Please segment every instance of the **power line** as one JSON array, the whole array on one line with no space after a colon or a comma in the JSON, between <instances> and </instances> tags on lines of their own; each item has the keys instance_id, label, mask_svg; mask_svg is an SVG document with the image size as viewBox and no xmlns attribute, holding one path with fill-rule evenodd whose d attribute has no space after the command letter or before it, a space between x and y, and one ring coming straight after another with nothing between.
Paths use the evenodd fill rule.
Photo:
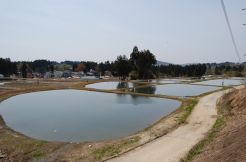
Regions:
<instances>
[{"instance_id":1,"label":"power line","mask_svg":"<svg viewBox=\"0 0 246 162\"><path fill-rule=\"evenodd\" d=\"M240 57L238 48L236 44L234 36L232 30L229 19L227 13L224 2L225 1L221 0L221 3L225 17L226 21L230 34L234 48L240 64L241 62L241 58Z\"/></svg>"},{"instance_id":2,"label":"power line","mask_svg":"<svg viewBox=\"0 0 246 162\"><path fill-rule=\"evenodd\" d=\"M246 8L243 8L242 11L246 10ZM242 25L246 25L246 24L242 24Z\"/></svg>"}]
</instances>

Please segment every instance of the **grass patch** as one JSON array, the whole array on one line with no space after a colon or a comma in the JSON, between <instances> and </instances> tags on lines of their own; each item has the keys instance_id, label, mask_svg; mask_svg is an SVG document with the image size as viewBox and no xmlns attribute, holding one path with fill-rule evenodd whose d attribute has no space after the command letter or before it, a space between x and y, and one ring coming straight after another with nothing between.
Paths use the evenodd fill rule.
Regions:
<instances>
[{"instance_id":1,"label":"grass patch","mask_svg":"<svg viewBox=\"0 0 246 162\"><path fill-rule=\"evenodd\" d=\"M108 157L116 155L119 153L120 153L120 148L119 146L109 145L107 146L105 146L101 148L94 151L93 152L94 156L95 154L95 159L98 160L100 160L104 157Z\"/></svg>"},{"instance_id":2,"label":"grass patch","mask_svg":"<svg viewBox=\"0 0 246 162\"><path fill-rule=\"evenodd\" d=\"M32 154L33 157L36 158L40 158L45 156L46 154L44 151L40 150L35 150Z\"/></svg>"},{"instance_id":3,"label":"grass patch","mask_svg":"<svg viewBox=\"0 0 246 162\"><path fill-rule=\"evenodd\" d=\"M199 154L204 150L205 146L207 146L214 138L217 133L222 129L225 124L225 117L223 116L219 116L221 117L218 117L215 123L209 133L207 137L201 141L191 149L185 158L180 161L184 162L188 162L192 161L195 156Z\"/></svg>"},{"instance_id":4,"label":"grass patch","mask_svg":"<svg viewBox=\"0 0 246 162\"><path fill-rule=\"evenodd\" d=\"M178 124L182 124L185 123L188 117L191 113L193 110L195 106L198 102L198 100L196 99L192 99L188 105L188 106L183 107L184 112L178 119Z\"/></svg>"},{"instance_id":5,"label":"grass patch","mask_svg":"<svg viewBox=\"0 0 246 162\"><path fill-rule=\"evenodd\" d=\"M110 157L115 156L122 152L122 150L126 147L128 147L133 144L139 141L141 137L137 136L126 140L123 140L121 143L117 144L113 144L115 145L111 144L110 146L110 144L101 148L97 149L92 152L95 158L95 160L99 161L105 158L106 158Z\"/></svg>"}]
</instances>

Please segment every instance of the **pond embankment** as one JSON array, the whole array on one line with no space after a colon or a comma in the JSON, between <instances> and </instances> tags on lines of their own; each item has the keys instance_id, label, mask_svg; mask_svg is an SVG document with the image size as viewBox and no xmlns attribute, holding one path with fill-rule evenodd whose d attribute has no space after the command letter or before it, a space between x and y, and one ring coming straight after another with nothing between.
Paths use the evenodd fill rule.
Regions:
<instances>
[{"instance_id":1,"label":"pond embankment","mask_svg":"<svg viewBox=\"0 0 246 162\"><path fill-rule=\"evenodd\" d=\"M186 108L193 104L192 100L185 100L182 105L182 108L175 111L168 116L164 117L151 126L130 136L118 139L96 142L80 142L76 143L58 142L51 142L36 140L14 131L6 126L3 121L1 122L3 126L0 130L0 150L3 155L5 160L29 161L30 160L41 159L47 161L62 160L71 161L75 160L86 161L100 161L117 155L149 142L167 133L179 125L187 112L186 113ZM0 93L0 100L2 101L10 97L20 94L41 91L64 89L78 89L83 90L84 85L88 84L88 82L74 81L41 81L43 80L37 81L30 80L26 81L14 81L3 86ZM120 93L127 94L126 92L117 91ZM115 90L110 93L116 92Z\"/></svg>"}]
</instances>

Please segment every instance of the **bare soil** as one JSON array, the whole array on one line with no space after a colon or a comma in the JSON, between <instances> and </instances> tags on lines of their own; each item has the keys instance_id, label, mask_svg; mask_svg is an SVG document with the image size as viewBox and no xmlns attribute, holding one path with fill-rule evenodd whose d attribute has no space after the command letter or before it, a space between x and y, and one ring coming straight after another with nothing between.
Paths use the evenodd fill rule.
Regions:
<instances>
[{"instance_id":1,"label":"bare soil","mask_svg":"<svg viewBox=\"0 0 246 162\"><path fill-rule=\"evenodd\" d=\"M212 142L207 145L202 153L195 157L193 161L198 162L204 161L209 162L237 162L246 161L246 88L239 90L235 90L232 92L227 94L220 100L218 108L219 114L224 116L226 120L225 121L225 125L221 131L217 133Z\"/></svg>"}]
</instances>

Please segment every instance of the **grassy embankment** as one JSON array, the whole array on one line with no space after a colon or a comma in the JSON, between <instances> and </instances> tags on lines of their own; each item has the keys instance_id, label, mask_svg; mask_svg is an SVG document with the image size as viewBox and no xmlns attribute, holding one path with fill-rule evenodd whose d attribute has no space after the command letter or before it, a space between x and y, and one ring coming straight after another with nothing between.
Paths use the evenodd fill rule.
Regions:
<instances>
[{"instance_id":1,"label":"grassy embankment","mask_svg":"<svg viewBox=\"0 0 246 162\"><path fill-rule=\"evenodd\" d=\"M214 139L217 134L221 131L226 124L227 119L226 116L231 113L232 108L231 108L230 104L227 99L227 96L231 94L232 93L229 93L222 97L222 98L218 104L217 106L218 110L218 116L215 123L212 128L203 140L202 140L191 149L188 153L185 158L180 161L184 162L188 162L192 161L195 157L204 151L205 147L209 145ZM225 89L232 88L230 87L226 87L228 88L223 88Z\"/></svg>"}]
</instances>

